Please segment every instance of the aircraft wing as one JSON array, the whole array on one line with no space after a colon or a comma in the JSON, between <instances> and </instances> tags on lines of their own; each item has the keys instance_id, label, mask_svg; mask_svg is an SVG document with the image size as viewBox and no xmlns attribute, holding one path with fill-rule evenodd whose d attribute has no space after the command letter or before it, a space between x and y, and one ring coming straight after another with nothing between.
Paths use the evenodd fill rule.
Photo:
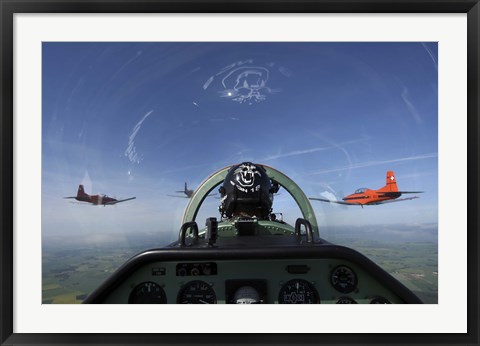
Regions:
<instances>
[{"instance_id":1,"label":"aircraft wing","mask_svg":"<svg viewBox=\"0 0 480 346\"><path fill-rule=\"evenodd\" d=\"M185 196L173 195L167 194L167 196L174 197L183 198L187 198L187 199L191 197Z\"/></svg>"},{"instance_id":2,"label":"aircraft wing","mask_svg":"<svg viewBox=\"0 0 480 346\"><path fill-rule=\"evenodd\" d=\"M131 200L136 199L136 197L133 197L125 199L109 202L104 204L107 205L113 205L118 203L127 201Z\"/></svg>"},{"instance_id":3,"label":"aircraft wing","mask_svg":"<svg viewBox=\"0 0 480 346\"><path fill-rule=\"evenodd\" d=\"M189 199L187 198L191 198L192 197L185 196L173 195L167 194L167 196L174 197L185 198ZM207 197L209 196L213 196L217 195L216 192L215 194L211 194L207 195Z\"/></svg>"},{"instance_id":4,"label":"aircraft wing","mask_svg":"<svg viewBox=\"0 0 480 346\"><path fill-rule=\"evenodd\" d=\"M358 203L352 203L340 201L336 201L332 200L317 198L309 197L310 200L316 200L324 202L335 203L345 205L355 205L359 206L362 204Z\"/></svg>"},{"instance_id":5,"label":"aircraft wing","mask_svg":"<svg viewBox=\"0 0 480 346\"><path fill-rule=\"evenodd\" d=\"M420 198L416 196L412 197L410 197L406 198L398 199L387 200L373 203L369 203L369 205L374 205L385 204L390 203L403 201L415 199Z\"/></svg>"}]
</instances>

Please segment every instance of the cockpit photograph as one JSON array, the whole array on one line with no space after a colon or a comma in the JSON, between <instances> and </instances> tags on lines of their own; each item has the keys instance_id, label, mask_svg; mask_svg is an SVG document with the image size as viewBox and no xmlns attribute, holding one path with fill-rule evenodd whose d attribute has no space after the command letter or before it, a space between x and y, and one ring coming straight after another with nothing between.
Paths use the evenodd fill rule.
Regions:
<instances>
[{"instance_id":1,"label":"cockpit photograph","mask_svg":"<svg viewBox=\"0 0 480 346\"><path fill-rule=\"evenodd\" d=\"M438 304L438 42L42 42L42 163L41 192L42 304Z\"/></svg>"}]
</instances>

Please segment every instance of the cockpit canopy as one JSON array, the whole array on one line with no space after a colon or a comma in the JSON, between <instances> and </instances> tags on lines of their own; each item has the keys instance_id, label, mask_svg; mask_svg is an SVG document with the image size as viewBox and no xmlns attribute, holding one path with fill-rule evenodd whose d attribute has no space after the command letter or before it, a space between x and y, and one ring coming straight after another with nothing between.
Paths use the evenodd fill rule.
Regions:
<instances>
[{"instance_id":1,"label":"cockpit canopy","mask_svg":"<svg viewBox=\"0 0 480 346\"><path fill-rule=\"evenodd\" d=\"M355 194L364 193L366 192L367 188L360 188L358 189L354 192Z\"/></svg>"}]
</instances>

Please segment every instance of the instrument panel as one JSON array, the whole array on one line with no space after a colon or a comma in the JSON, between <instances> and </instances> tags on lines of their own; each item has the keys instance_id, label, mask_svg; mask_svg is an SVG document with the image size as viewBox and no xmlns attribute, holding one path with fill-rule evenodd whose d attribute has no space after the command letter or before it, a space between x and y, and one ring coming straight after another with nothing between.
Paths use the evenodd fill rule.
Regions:
<instances>
[{"instance_id":1,"label":"instrument panel","mask_svg":"<svg viewBox=\"0 0 480 346\"><path fill-rule=\"evenodd\" d=\"M161 261L148 263L136 269L105 297L103 303L156 304L355 304L359 303L376 304L405 303L402 299L358 265L341 259L263 259L247 260L187 261L183 262L169 261Z\"/></svg>"}]
</instances>

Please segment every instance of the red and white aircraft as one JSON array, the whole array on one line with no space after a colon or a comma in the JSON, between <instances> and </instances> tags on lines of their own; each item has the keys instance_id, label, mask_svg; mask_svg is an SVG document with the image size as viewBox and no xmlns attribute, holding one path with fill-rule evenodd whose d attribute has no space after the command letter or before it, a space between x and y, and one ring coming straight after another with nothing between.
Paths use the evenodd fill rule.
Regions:
<instances>
[{"instance_id":1,"label":"red and white aircraft","mask_svg":"<svg viewBox=\"0 0 480 346\"><path fill-rule=\"evenodd\" d=\"M128 198L126 199L118 200L114 198L110 197L106 195L90 195L86 193L85 193L83 185L79 185L77 193L77 196L73 197L63 197L66 199L75 199L78 201L91 203L95 205L113 205L122 202L130 200L137 198L135 197Z\"/></svg>"},{"instance_id":2,"label":"red and white aircraft","mask_svg":"<svg viewBox=\"0 0 480 346\"><path fill-rule=\"evenodd\" d=\"M393 171L388 171L386 177L386 185L378 190L373 190L366 188L359 188L354 193L343 198L342 201L338 201L311 197L308 199L347 205L359 205L363 207L365 205L375 205L396 202L420 198L416 196L398 199L402 194L423 193L423 191L399 191L397 185L395 176Z\"/></svg>"}]
</instances>

